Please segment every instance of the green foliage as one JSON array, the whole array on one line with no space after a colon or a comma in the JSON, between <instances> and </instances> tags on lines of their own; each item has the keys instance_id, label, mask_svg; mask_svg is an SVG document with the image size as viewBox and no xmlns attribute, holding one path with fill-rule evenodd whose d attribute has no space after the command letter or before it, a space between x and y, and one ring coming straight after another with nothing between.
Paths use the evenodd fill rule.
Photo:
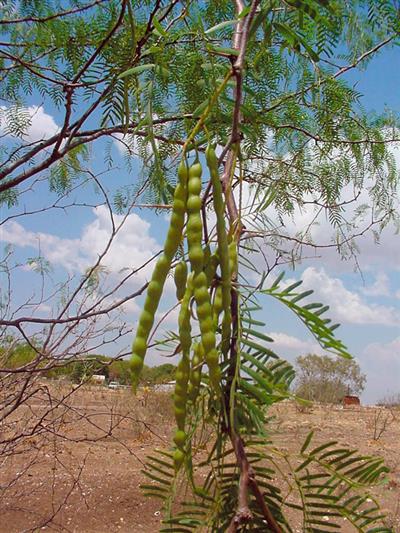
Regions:
<instances>
[{"instance_id":1,"label":"green foliage","mask_svg":"<svg viewBox=\"0 0 400 533\"><path fill-rule=\"evenodd\" d=\"M25 182L36 187L35 178L46 172L50 191L58 198L71 194L75 186L94 176L87 167L90 149L101 138L108 139L104 162L112 164L111 145L115 135L123 135L129 148L124 161L131 170L133 157L139 156L142 168L134 185L115 190L115 208L123 215L137 195L154 203L171 203L178 155L184 142L201 152L210 141L224 146L233 132L232 122L241 104L233 152L239 176L233 175L229 190L246 182L254 188L258 204L247 227L262 235L272 225L268 215L274 207L283 226L283 217L312 202L326 213L337 234L337 249L344 255L353 253L352 242L346 239L369 209L379 220L378 230L399 217L396 209L398 176L389 141L397 135L399 120L387 112L378 117L363 111L359 93L342 79L347 70L365 65L383 43L399 44L400 25L396 3L388 0L327 1L323 0L261 0L250 25L238 101L232 64L241 56L231 43L239 21L249 21L250 5L238 14L229 0L194 2L110 1L86 7L75 1L37 0L3 3L0 35L7 44L0 49L0 99L7 104L0 107L1 129L9 136L0 151L0 202L13 207L19 198L16 186ZM388 531L380 526L381 514L367 495L369 486L379 481L386 471L380 459L358 456L356 452L333 442L311 447L311 433L294 458L275 449L268 427L268 407L291 396L290 388L294 378L293 368L272 351L264 324L252 317L258 303L243 276L229 287L239 304L232 303L232 336L229 351L220 347L221 396L212 388L201 361L196 369L201 375L200 394L188 403L184 467L176 476L172 450L153 452L145 472L150 479L144 491L163 500L167 514L163 531L226 531L233 522L245 472L252 472L246 484L251 524L238 526L240 530L271 531L263 505L267 507L282 531L293 531L286 514L288 508L303 514L303 531L318 532L340 529L344 518L359 531ZM323 316L328 308L321 303L303 303L311 291L297 292L300 282L282 289L281 278L260 293L272 297L294 312L325 350L348 360L351 354L335 334L336 326ZM64 114L63 126L51 139L32 140L27 137L30 120L27 110L27 95L52 105ZM132 376L124 361L85 357L64 368L78 383L94 373L106 372L124 382ZM370 206L358 209L351 223L344 216L342 192L345 187L369 193ZM171 379L175 370L171 364L160 369L144 369L143 380L155 383ZM283 246L275 225L267 244L293 263L300 257ZM85 286L89 295L100 287L101 269L93 270ZM186 489L183 510L173 514L175 495ZM21 365L32 356L22 349L11 364ZM231 218L228 231L234 245L239 222ZM31 257L31 264L42 274L48 265ZM312 243L309 231L296 236L296 241ZM206 477L199 479L196 467L206 470ZM252 262L241 256L240 269ZM176 334L169 339L179 353Z\"/></svg>"},{"instance_id":2,"label":"green foliage","mask_svg":"<svg viewBox=\"0 0 400 533\"><path fill-rule=\"evenodd\" d=\"M156 202L170 200L173 170L169 161L195 124L192 114L207 103L230 68L230 59L236 55L230 44L238 18L229 2L193 2L182 13L180 3L159 9L148 25L150 4L146 2L130 3L121 12L121 2L114 1L41 22L39 18L58 11L58 2L50 1L37 3L37 11L18 4L2 16L10 20L0 28L3 38L11 43L0 56L6 73L2 79L0 98L11 103L0 110L3 127L15 137L16 144L2 148L1 158L7 166L29 151L24 135L30 122L25 101L25 94L34 94L62 109L65 102L64 82L78 76L80 100L77 92L72 95L71 114L72 134L64 158L48 162L50 189L59 194L70 191L73 183L82 178L81 168L88 152L84 149L98 138L124 132L128 145L135 135L136 151L144 164L141 179L133 187L137 192L146 182L146 196ZM393 194L397 181L393 158L383 141L395 135L397 121L392 113L378 117L366 114L359 104L359 94L344 82L333 66L345 60L353 64L363 54L362 67L373 55L364 53L387 37L397 43L399 26L395 5L390 1L322 2L314 0L287 2L261 2L251 29L246 55L241 130L244 137L242 145L243 179L260 185L263 190L274 187L273 205L282 213L290 213L311 194L325 204L334 226L347 231L342 212L336 208L343 186L354 182L361 191L368 176L377 184L370 189L371 200L389 219L395 217ZM212 138L222 143L228 138L234 104L231 79L204 121ZM40 168L44 147L30 156L30 166ZM97 129L91 130L80 119L87 112ZM5 179L11 179L22 169L19 164ZM29 16L36 20L17 23L11 21ZM207 140L201 133L196 141L203 145ZM65 1L65 11L76 4ZM127 154L126 161L129 167L133 155ZM14 61L7 54L17 57Z\"/></svg>"},{"instance_id":3,"label":"green foliage","mask_svg":"<svg viewBox=\"0 0 400 533\"><path fill-rule=\"evenodd\" d=\"M339 403L346 394L353 394L358 395L363 391L366 380L366 376L361 371L359 364L354 360L348 360L339 358L335 359L328 356L320 356L313 354L307 354L296 359L296 373L297 377L296 382L295 391L298 396L305 399L320 402L335 403Z\"/></svg>"},{"instance_id":4,"label":"green foliage","mask_svg":"<svg viewBox=\"0 0 400 533\"><path fill-rule=\"evenodd\" d=\"M111 361L108 367L108 377L109 381L116 381L121 384L125 385L129 385L132 379L131 374L129 363L128 361L119 359L121 360Z\"/></svg>"},{"instance_id":5,"label":"green foliage","mask_svg":"<svg viewBox=\"0 0 400 533\"><path fill-rule=\"evenodd\" d=\"M325 532L342 529L345 520L360 532L380 531L390 533L390 529L380 526L384 516L368 491L371 486L382 481L388 471L381 458L360 455L354 450L337 442L312 444L314 439L311 432L295 453L281 452L274 444L274 435L268 431L269 407L274 403L292 397L291 388L295 374L293 368L272 350L273 339L265 333L265 325L253 315L259 308L255 293L242 289L240 296L240 335L238 342L240 356L232 368L232 361L223 366L223 382L229 384L230 421L226 419L227 414L210 392L208 376L203 373L201 392L195 403L187 406L187 431L190 437L185 458L185 471L176 476L174 471L173 452L166 450L156 450L148 459L144 473L150 480L141 486L145 495L159 499L163 502L166 518L160 531L167 532L218 531L227 531L232 520L235 516L241 477L241 470L229 428L234 428L263 499L282 532L295 532L294 520L302 516L302 530L309 532ZM338 362L328 357L334 367L341 369L362 387L365 379L359 373L358 366L335 338L329 320L320 320L321 305L306 304L302 307L292 304L291 308L323 345L329 339L332 350L339 356ZM249 508L252 515L249 531L272 531L266 524L265 516L261 511L256 491L250 483L248 498ZM286 305L294 299L294 287L279 291L282 275L268 288L261 292L277 297ZM175 512L171 511L177 489L186 493L182 510ZM202 477L195 475L200 470Z\"/></svg>"},{"instance_id":6,"label":"green foliage","mask_svg":"<svg viewBox=\"0 0 400 533\"><path fill-rule=\"evenodd\" d=\"M3 368L16 369L23 367L27 365L33 361L38 355L35 349L31 346L26 343L22 342L14 343L12 338L10 339L11 343L8 346L4 345L0 347L0 363Z\"/></svg>"},{"instance_id":7,"label":"green foliage","mask_svg":"<svg viewBox=\"0 0 400 533\"><path fill-rule=\"evenodd\" d=\"M263 490L263 495L283 533L296 531L285 518L286 511L300 511L303 515L303 532L328 532L334 530L341 530L346 520L359 532L373 532L378 531L390 533L388 528L377 526L382 518L379 508L370 495L358 496L355 489L368 486L379 479L387 470L383 465L382 459L357 455L357 451L344 447L338 447L336 442L327 443L309 450L313 435L309 434L297 453L283 456L276 451L271 443L254 439L249 440L245 443L251 454L250 464ZM201 531L201 527L207 524L211 531L226 531L233 516L232 512L237 496L232 486L232 481L238 482L239 474L233 455L233 449L228 447L211 465L219 479L218 489L212 492L209 487L209 475L202 489L197 488L193 495L194 500L186 502L184 509L165 521L166 526L159 531L167 533ZM149 458L147 476L152 480L152 484L144 484L142 488L151 496L164 500L167 496L169 487L173 484L173 473L170 455L166 452L159 451ZM260 516L255 499L251 497L249 507L254 514L251 531L269 531L265 518ZM283 490L275 486L274 481L275 476L283 477L286 486ZM215 523L211 518L217 508L221 510L224 520ZM282 472L286 466L294 474L286 477ZM211 463L209 459L201 465L203 468ZM208 489L206 495L204 487Z\"/></svg>"},{"instance_id":8,"label":"green foliage","mask_svg":"<svg viewBox=\"0 0 400 533\"><path fill-rule=\"evenodd\" d=\"M272 296L293 311L314 336L321 346L326 350L332 353L351 360L351 356L340 339L335 338L334 332L339 326L339 324L331 324L331 319L325 318L321 318L323 314L327 312L330 307L318 302L309 303L302 305L297 303L310 295L315 291L309 290L302 292L295 292L297 288L301 286L302 282L301 280L294 283L286 288L280 289L280 283L283 278L284 274L283 272L275 281L270 288L265 289L263 292Z\"/></svg>"},{"instance_id":9,"label":"green foliage","mask_svg":"<svg viewBox=\"0 0 400 533\"><path fill-rule=\"evenodd\" d=\"M150 385L166 383L175 379L176 366L169 363L165 363L160 365L151 367L145 365L142 372L141 377L141 383L145 385Z\"/></svg>"}]
</instances>

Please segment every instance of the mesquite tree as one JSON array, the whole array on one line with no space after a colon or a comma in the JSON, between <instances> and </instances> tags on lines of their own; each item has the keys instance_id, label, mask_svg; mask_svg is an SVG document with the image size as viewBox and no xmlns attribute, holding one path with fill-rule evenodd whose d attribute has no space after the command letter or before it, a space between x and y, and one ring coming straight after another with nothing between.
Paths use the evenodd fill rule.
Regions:
<instances>
[{"instance_id":1,"label":"mesquite tree","mask_svg":"<svg viewBox=\"0 0 400 533\"><path fill-rule=\"evenodd\" d=\"M2 3L0 59L0 114L2 133L13 140L1 147L0 200L11 212L1 222L50 210L104 206L110 221L110 238L96 262L79 277L69 277L55 289L48 284L50 267L40 254L29 262L44 280L39 304L54 302L49 316L36 316L30 300L16 306L10 298L14 266L9 264L12 251L7 247L2 270L9 287L2 296L1 334L25 338L37 355L16 373L3 367L1 387L8 392L0 415L6 420L32 393L32 384L38 375L125 335L131 329L118 314L124 305L148 290L133 346L132 368L137 378L143 365L165 279L176 263L190 263L188 277L177 275L180 306L178 334L169 334L160 342L173 353L181 354L174 397L177 430L172 448L156 452L149 458L147 493L165 501L165 531L292 531L290 512L302 515L304 531L326 531L345 517L358 531L378 530L381 515L367 497L352 490L377 482L386 470L380 459L357 456L355 451L329 444L313 447L310 433L295 459L274 449L268 433L268 406L289 397L293 368L272 351L262 323L253 316L259 307L257 294L269 295L293 311L326 350L343 357L351 357L334 334L336 327L323 315L328 309L320 303L304 303L311 292L299 292L300 283L284 286L281 276L271 282L267 276L275 266L295 262L309 246L319 246L310 240L309 228L290 236L282 221L298 207L314 204L317 213L327 213L336 236L331 245L344 255L354 255L354 238L370 229L378 231L395 218L397 175L391 146L398 141L396 121L392 115L368 116L359 104L359 94L342 80L348 71L362 66L382 48L398 42L399 27L396 1L254 0L183 1L75 0L64 2L35 0ZM121 294L121 290L145 265L121 271L119 278L103 287L106 272L102 262L130 213L137 205L173 210L168 236L147 288L147 281L134 292ZM106 168L113 168L113 142L123 143L128 170L141 161L141 174L126 185L115 179L105 187L102 172L94 172L89 161L100 142ZM25 136L32 122L26 97L52 104L63 116L61 127L34 139ZM348 220L345 208L368 186L369 200L355 211L356 217ZM47 203L26 208L32 191L41 191L46 185L53 196L45 195ZM177 511L171 504L185 485L185 508ZM354 197L343 199L342 190L351 184ZM94 201L86 186L93 184L99 196ZM200 465L206 476L199 480L195 467Z\"/></svg>"}]
</instances>

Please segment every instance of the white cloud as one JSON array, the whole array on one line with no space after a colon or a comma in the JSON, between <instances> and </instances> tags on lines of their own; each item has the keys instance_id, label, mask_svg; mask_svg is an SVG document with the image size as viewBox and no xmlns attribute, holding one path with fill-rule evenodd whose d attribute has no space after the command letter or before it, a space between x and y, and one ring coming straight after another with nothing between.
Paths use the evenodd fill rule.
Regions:
<instances>
[{"instance_id":1,"label":"white cloud","mask_svg":"<svg viewBox=\"0 0 400 533\"><path fill-rule=\"evenodd\" d=\"M23 136L23 140L27 142L34 142L43 140L52 136L57 133L60 129L52 116L44 111L43 106L34 105L20 109L19 112L24 118L24 123L26 123L26 127ZM11 135L11 131L8 125L9 121L8 116L11 116L13 112L13 108L6 108L5 106L1 106L0 111L0 132Z\"/></svg>"},{"instance_id":2,"label":"white cloud","mask_svg":"<svg viewBox=\"0 0 400 533\"><path fill-rule=\"evenodd\" d=\"M315 353L323 353L322 349L317 342L309 341L305 341L293 336L287 334L282 332L269 332L268 334L274 341L271 348L276 349L276 347L285 350L293 350L299 353L306 353L310 352Z\"/></svg>"},{"instance_id":3,"label":"white cloud","mask_svg":"<svg viewBox=\"0 0 400 533\"><path fill-rule=\"evenodd\" d=\"M352 183L342 188L339 202L345 202L343 214L353 227L347 231L345 235L339 234L329 221L326 211L314 203L314 197L311 193L304 198L307 203L301 207L295 207L292 215L278 214L274 207L270 206L266 212L269 220L263 222L264 230L267 234L267 244L272 242L277 235L285 236L279 246L282 250L289 252L293 250L304 258L305 263L309 261L319 262L338 272L346 272L353 271L357 263L361 270L370 271L377 268L384 270L400 270L400 239L394 223L390 223L383 229L377 244L373 232L365 229L371 224L372 214L370 207L362 216L356 217L357 209L363 205L371 206L369 191L373 186L372 179L366 179L362 190L357 190ZM255 188L244 182L241 192L241 198L244 208L243 217L244 223L249 230L259 229L260 221L255 219L254 212L261 202L260 198L254 203ZM357 247L355 256L348 256L348 260L344 260L337 251L336 241L342 242L344 238L362 233L352 241ZM274 254L266 250L267 259L273 261ZM239 193L235 191L236 199L239 200ZM378 230L378 224L373 228ZM313 245L323 246L318 248Z\"/></svg>"},{"instance_id":4,"label":"white cloud","mask_svg":"<svg viewBox=\"0 0 400 533\"><path fill-rule=\"evenodd\" d=\"M367 380L366 395L369 401L376 401L392 394L400 392L399 375L400 377L400 336L386 343L372 343L365 347L359 359L362 364L362 369L367 373Z\"/></svg>"},{"instance_id":5,"label":"white cloud","mask_svg":"<svg viewBox=\"0 0 400 533\"><path fill-rule=\"evenodd\" d=\"M44 314L48 316L52 309L51 306L50 306L46 304L42 303L34 307L34 312Z\"/></svg>"},{"instance_id":6,"label":"white cloud","mask_svg":"<svg viewBox=\"0 0 400 533\"><path fill-rule=\"evenodd\" d=\"M389 284L389 279L387 275L383 272L379 272L376 276L375 281L372 285L361 288L363 293L369 296L390 296L391 294Z\"/></svg>"},{"instance_id":7,"label":"white cloud","mask_svg":"<svg viewBox=\"0 0 400 533\"><path fill-rule=\"evenodd\" d=\"M323 268L319 269L312 267L308 267L302 275L303 283L302 287L306 289L313 289L315 292L314 298L330 306L329 316L336 320L347 323L360 324L376 324L388 326L400 325L400 319L399 312L394 308L376 304L369 304L364 301L360 295L347 289L339 278L330 277Z\"/></svg>"},{"instance_id":8,"label":"white cloud","mask_svg":"<svg viewBox=\"0 0 400 533\"><path fill-rule=\"evenodd\" d=\"M133 154L137 152L138 147L137 138L131 135L125 135L122 133L117 133L113 135L114 139L114 143L118 151L122 156L129 152Z\"/></svg>"},{"instance_id":9,"label":"white cloud","mask_svg":"<svg viewBox=\"0 0 400 533\"><path fill-rule=\"evenodd\" d=\"M139 314L141 310L141 306L137 303L135 299L130 299L132 300L129 300L123 304L122 309L127 313L131 313L134 315L139 315ZM112 303L114 302L109 302Z\"/></svg>"},{"instance_id":10,"label":"white cloud","mask_svg":"<svg viewBox=\"0 0 400 533\"><path fill-rule=\"evenodd\" d=\"M100 254L106 249L111 233L111 222L108 210L104 205L93 209L94 220L84 227L80 238L63 238L50 233L28 231L19 222L11 221L4 224L0 236L2 240L18 246L40 248L42 254L52 265L61 265L68 271L81 273L94 264ZM139 267L153 256L161 248L149 234L150 224L133 212L126 219L121 229L117 234L101 263L109 272L116 273L125 268L133 269ZM136 273L135 281L142 282L148 280L153 264ZM117 228L123 219L122 215L114 215L114 221Z\"/></svg>"},{"instance_id":11,"label":"white cloud","mask_svg":"<svg viewBox=\"0 0 400 533\"><path fill-rule=\"evenodd\" d=\"M386 343L374 343L367 345L363 351L364 355L365 355L379 362L384 367L386 362L394 362L400 366L400 336L399 336L393 340ZM400 372L397 375L397 379L400 377Z\"/></svg>"},{"instance_id":12,"label":"white cloud","mask_svg":"<svg viewBox=\"0 0 400 533\"><path fill-rule=\"evenodd\" d=\"M62 238L48 233L38 232L33 232L26 229L20 224L14 221L10 221L3 225L1 235L1 240L22 247L40 248L42 254L51 264L64 266L68 271L72 272L76 271L81 272L91 264L88 257L83 252L79 239L70 239Z\"/></svg>"},{"instance_id":13,"label":"white cloud","mask_svg":"<svg viewBox=\"0 0 400 533\"><path fill-rule=\"evenodd\" d=\"M48 138L57 133L60 129L56 123L53 117L45 112L42 106L32 106L27 108L29 113L31 117L31 123L27 131L26 138L31 142L41 140Z\"/></svg>"}]
</instances>

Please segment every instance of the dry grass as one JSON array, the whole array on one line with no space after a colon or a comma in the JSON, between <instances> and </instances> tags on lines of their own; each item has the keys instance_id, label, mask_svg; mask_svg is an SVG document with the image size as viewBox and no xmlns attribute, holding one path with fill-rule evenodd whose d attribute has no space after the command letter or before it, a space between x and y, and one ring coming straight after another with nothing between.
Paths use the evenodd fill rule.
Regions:
<instances>
[{"instance_id":1,"label":"dry grass","mask_svg":"<svg viewBox=\"0 0 400 533\"><path fill-rule=\"evenodd\" d=\"M142 470L146 456L156 447L169 447L175 426L171 395L163 392L144 392L135 398L129 390L111 390L94 387L85 387L79 389L49 412L45 396L35 398L15 422L14 431L18 426L31 427L47 412L43 425L46 429L34 436L21 439L17 453L2 457L0 464L0 493L1 533L19 533L23 531L61 531L93 533L114 532L133 532L154 533L160 528L160 502L143 499L139 486L145 479ZM326 406L315 406L299 411L294 404L283 402L272 409L271 428L275 445L289 453L297 450L310 430L315 427L316 443L335 439L366 454L382 455L392 470L385 485L373 489L372 494L380 500L388 515L387 523L395 531L400 531L400 420L397 416L381 433L378 439L374 438L373 421L377 419L380 408L359 408L343 409ZM52 399L65 398L69 389L65 385L52 388ZM205 447L211 439L209 434L203 434L200 441Z\"/></svg>"}]
</instances>

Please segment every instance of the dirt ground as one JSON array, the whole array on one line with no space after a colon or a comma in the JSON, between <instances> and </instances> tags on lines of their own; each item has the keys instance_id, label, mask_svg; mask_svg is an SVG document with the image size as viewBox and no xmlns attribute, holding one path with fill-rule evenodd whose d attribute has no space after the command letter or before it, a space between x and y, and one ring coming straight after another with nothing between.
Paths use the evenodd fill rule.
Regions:
<instances>
[{"instance_id":1,"label":"dirt ground","mask_svg":"<svg viewBox=\"0 0 400 533\"><path fill-rule=\"evenodd\" d=\"M43 431L36 432L34 437L25 436L14 450L19 452L0 456L0 533L16 533L32 531L95 533L156 533L161 523L160 502L143 498L139 485L147 479L142 472L143 462L154 447L168 447L174 426L170 400L167 393L151 393L138 399L132 397L129 391L94 388L75 392L67 409L59 407L52 414L52 424L48 424L48 417L40 422ZM294 451L313 427L317 443L334 439L352 447L356 447L363 453L383 456L391 470L387 483L372 490L388 514L387 524L400 533L400 412L396 413L394 419L389 410L376 407L354 407L345 409L319 406L300 412L293 403L286 402L275 406L273 414L274 443L283 450ZM43 406L35 399L25 413L27 428L32 417L38 417Z\"/></svg>"}]
</instances>

